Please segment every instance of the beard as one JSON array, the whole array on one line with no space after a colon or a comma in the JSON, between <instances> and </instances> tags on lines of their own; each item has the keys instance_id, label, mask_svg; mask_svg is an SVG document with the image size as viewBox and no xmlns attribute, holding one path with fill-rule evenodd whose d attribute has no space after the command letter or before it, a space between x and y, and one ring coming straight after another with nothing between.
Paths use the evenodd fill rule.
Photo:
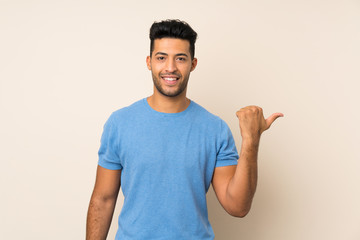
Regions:
<instances>
[{"instance_id":1,"label":"beard","mask_svg":"<svg viewBox=\"0 0 360 240\"><path fill-rule=\"evenodd\" d=\"M166 90L162 87L161 80L161 76L157 77L152 73L152 76L154 85L158 91L159 92L163 95L169 97L176 97L182 93L184 92L184 91L187 87L189 76L184 77L183 81L177 86L172 88L175 88L170 90Z\"/></svg>"}]
</instances>

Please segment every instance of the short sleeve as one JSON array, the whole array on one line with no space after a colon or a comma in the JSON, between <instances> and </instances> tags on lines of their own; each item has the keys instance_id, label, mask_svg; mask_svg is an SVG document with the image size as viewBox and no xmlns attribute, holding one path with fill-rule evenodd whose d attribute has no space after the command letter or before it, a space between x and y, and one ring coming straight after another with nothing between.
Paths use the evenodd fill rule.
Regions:
<instances>
[{"instance_id":1,"label":"short sleeve","mask_svg":"<svg viewBox=\"0 0 360 240\"><path fill-rule=\"evenodd\" d=\"M100 147L98 153L99 158L98 163L100 166L111 170L120 170L122 169L122 165L120 164L119 153L119 147L118 141L119 143L119 138L118 134L119 132L117 127L113 122L113 116L111 115L104 125L103 132L101 138L101 142Z\"/></svg>"},{"instance_id":2,"label":"short sleeve","mask_svg":"<svg viewBox=\"0 0 360 240\"><path fill-rule=\"evenodd\" d=\"M237 165L237 161L239 157L232 134L227 124L222 120L221 121L221 128L220 135L218 140L219 142L219 146L217 154L216 164L215 167L219 167L233 165Z\"/></svg>"}]
</instances>

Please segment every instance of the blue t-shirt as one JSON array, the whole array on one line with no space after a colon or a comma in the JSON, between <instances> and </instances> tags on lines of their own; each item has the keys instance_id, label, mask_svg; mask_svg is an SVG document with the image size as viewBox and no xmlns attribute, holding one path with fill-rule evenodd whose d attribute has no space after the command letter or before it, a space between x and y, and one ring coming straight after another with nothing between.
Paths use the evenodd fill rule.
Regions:
<instances>
[{"instance_id":1,"label":"blue t-shirt","mask_svg":"<svg viewBox=\"0 0 360 240\"><path fill-rule=\"evenodd\" d=\"M238 155L232 135L226 123L218 117L210 113L199 105L192 101L185 111L177 113L162 113L152 109L145 98L129 106L113 112L105 124L99 151L99 165L105 168L115 170L121 169L121 187L124 197L124 203L118 221L118 230L115 239L128 240L191 240L214 239L214 234L208 218L206 195L212 179L214 168L237 164Z\"/></svg>"}]
</instances>

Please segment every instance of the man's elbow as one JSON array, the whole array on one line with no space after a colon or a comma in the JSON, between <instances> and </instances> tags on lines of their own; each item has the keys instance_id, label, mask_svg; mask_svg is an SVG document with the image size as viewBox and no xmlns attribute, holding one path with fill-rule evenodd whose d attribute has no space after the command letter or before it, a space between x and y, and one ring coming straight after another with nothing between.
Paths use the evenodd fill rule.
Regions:
<instances>
[{"instance_id":1,"label":"man's elbow","mask_svg":"<svg viewBox=\"0 0 360 240\"><path fill-rule=\"evenodd\" d=\"M240 207L228 209L225 209L229 215L233 216L234 217L240 218L244 218L250 211L251 206L247 207Z\"/></svg>"}]
</instances>

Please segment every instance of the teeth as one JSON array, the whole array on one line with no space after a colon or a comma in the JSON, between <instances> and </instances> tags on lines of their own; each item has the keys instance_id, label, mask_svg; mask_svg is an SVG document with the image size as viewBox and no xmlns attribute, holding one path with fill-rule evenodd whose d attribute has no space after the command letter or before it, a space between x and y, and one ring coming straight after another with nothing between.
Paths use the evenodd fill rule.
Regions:
<instances>
[{"instance_id":1,"label":"teeth","mask_svg":"<svg viewBox=\"0 0 360 240\"><path fill-rule=\"evenodd\" d=\"M175 78L164 78L164 80L171 81L175 81L177 79Z\"/></svg>"}]
</instances>

